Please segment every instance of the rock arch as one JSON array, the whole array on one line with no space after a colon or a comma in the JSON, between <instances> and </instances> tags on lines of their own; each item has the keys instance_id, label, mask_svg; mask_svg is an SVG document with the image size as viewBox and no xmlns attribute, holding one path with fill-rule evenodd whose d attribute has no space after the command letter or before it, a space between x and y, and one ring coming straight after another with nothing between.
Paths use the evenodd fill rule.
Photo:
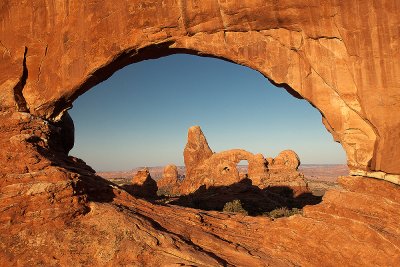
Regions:
<instances>
[{"instance_id":1,"label":"rock arch","mask_svg":"<svg viewBox=\"0 0 400 267\"><path fill-rule=\"evenodd\" d=\"M188 131L188 139L184 151L184 156L186 176L180 185L179 191L183 194L190 194L195 192L200 189L207 189L211 187L230 186L247 179L253 185L263 189L272 186L280 186L289 187L298 194L308 192L307 184L303 175L297 172L300 162L298 155L293 150L283 150L276 158L266 158L261 154L254 154L242 149L234 149L217 152L212 152L202 131L200 126L191 126ZM243 160L248 162L247 172L246 176L241 176L238 168L238 163Z\"/></svg>"},{"instance_id":2,"label":"rock arch","mask_svg":"<svg viewBox=\"0 0 400 267\"><path fill-rule=\"evenodd\" d=\"M369 265L376 262L382 265L396 265L399 261L398 209L400 196L398 186L387 182L359 177L344 177L339 180L344 190L329 190L321 204L304 208L304 215L274 222L246 218L236 219L223 214L200 214L190 210L155 205L131 198L126 192L95 176L94 171L79 159L68 157L66 153L73 141L73 126L65 112L77 97L127 64L175 53L186 53L217 57L253 68L294 95L308 100L321 112L324 124L336 140L342 143L354 175L375 177L399 184L400 164L400 85L399 44L400 6L397 0L371 1L270 0L216 1L147 0L123 1L34 0L30 1L5 0L0 2L0 233L2 265L11 265L24 262L43 264L74 265L83 262L92 265L122 264L139 261L153 267L163 261L167 264L213 266L238 265L290 265L347 264L350 258L356 265ZM95 249L100 239L106 239L102 247L106 253L99 254ZM341 244L340 253L336 252L337 244Z\"/></svg>"},{"instance_id":3,"label":"rock arch","mask_svg":"<svg viewBox=\"0 0 400 267\"><path fill-rule=\"evenodd\" d=\"M74 99L124 66L144 59L155 58L175 53L185 53L217 57L250 67L260 72L276 84L283 87L296 96L306 99L321 112L325 126L345 149L350 168L356 173L373 176L400 173L398 158L400 151L392 147L399 147L400 121L398 114L400 108L397 104L399 83L394 76L400 70L394 58L398 51L398 43L394 31L397 19L383 19L397 6L393 0L375 7L379 15L373 26L383 31L388 42L380 42L379 54L375 47L383 37L363 26L362 10L371 8L370 2L358 3L358 13L353 15L348 3L340 2L296 1L277 4L273 1L243 1L239 4L217 1L139 1L117 4L111 1L97 1L89 3L70 1L62 3L37 1L32 6L6 0L0 10L3 20L0 50L2 57L0 65L1 111L19 110L54 122L71 106ZM383 171L378 174L371 171Z\"/></svg>"}]
</instances>

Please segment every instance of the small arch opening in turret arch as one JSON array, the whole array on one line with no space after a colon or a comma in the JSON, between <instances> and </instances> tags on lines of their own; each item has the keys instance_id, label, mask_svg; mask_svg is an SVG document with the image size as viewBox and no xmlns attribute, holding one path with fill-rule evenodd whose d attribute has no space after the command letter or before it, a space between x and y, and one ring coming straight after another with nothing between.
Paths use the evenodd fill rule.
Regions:
<instances>
[{"instance_id":1,"label":"small arch opening in turret arch","mask_svg":"<svg viewBox=\"0 0 400 267\"><path fill-rule=\"evenodd\" d=\"M249 166L248 160L240 160L242 161L238 162L237 167L239 173L239 177L243 178L243 179L248 177L248 164Z\"/></svg>"}]
</instances>

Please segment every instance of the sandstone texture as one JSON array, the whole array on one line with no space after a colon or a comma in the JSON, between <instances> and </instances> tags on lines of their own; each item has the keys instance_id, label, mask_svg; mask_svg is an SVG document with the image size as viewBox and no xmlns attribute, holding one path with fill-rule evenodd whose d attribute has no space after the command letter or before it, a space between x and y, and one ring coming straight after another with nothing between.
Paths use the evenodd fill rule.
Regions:
<instances>
[{"instance_id":1,"label":"sandstone texture","mask_svg":"<svg viewBox=\"0 0 400 267\"><path fill-rule=\"evenodd\" d=\"M161 194L174 195L175 195L179 194L179 190L181 182L179 179L177 166L172 164L171 164L164 166L163 174L162 178L159 180L157 182L158 189Z\"/></svg>"},{"instance_id":2,"label":"sandstone texture","mask_svg":"<svg viewBox=\"0 0 400 267\"><path fill-rule=\"evenodd\" d=\"M168 205L158 206L145 201L136 199L118 188L102 186L102 179L88 181L83 177L79 179L87 182L86 187L90 193L80 195L81 200L72 205L68 200L73 198L73 191L68 192L69 185L62 185L50 182L52 189L36 181L36 187L29 186L25 188L7 185L8 194L22 198L29 204L34 198L36 206L40 204L41 209L27 205L23 213L10 210L2 212L2 223L0 227L0 260L2 265L14 266L20 263L31 265L60 265L65 266L88 265L179 266L189 265L200 266L317 266L323 265L396 266L400 261L398 248L400 244L398 223L400 199L398 186L386 182L368 178L354 177L344 177L339 181L344 189L328 191L320 205L304 207L303 214L277 220L216 212L209 212ZM2 210L13 202L15 208L22 207L20 200L2 196ZM113 197L87 201L92 195L106 196L111 192ZM57 207L69 208L62 212ZM49 198L51 192L55 192L53 199ZM108 188L109 192L103 192L104 188ZM15 194L12 190L20 192Z\"/></svg>"},{"instance_id":3,"label":"sandstone texture","mask_svg":"<svg viewBox=\"0 0 400 267\"><path fill-rule=\"evenodd\" d=\"M181 185L179 190L181 194L188 194L194 192L204 185L207 190L210 187L228 186L239 182L245 178L251 179L252 185L262 188L260 189L273 186L288 187L295 190L296 194L307 192L307 184L302 174L297 171L300 161L297 154L291 150L282 151L275 159L271 159L269 163L262 154L253 154L247 151L240 149L234 149L216 153L212 153L205 136L199 126L194 126L188 129L188 138L184 153L184 159L186 166L186 176ZM237 165L242 160L248 160L248 174L242 177L238 170Z\"/></svg>"},{"instance_id":4,"label":"sandstone texture","mask_svg":"<svg viewBox=\"0 0 400 267\"><path fill-rule=\"evenodd\" d=\"M400 137L400 51L399 47L400 3L396 0L371 1L342 0L332 1L311 0L261 1L255 0L233 1L197 1L153 0L113 1L109 0L77 1L32 0L28 1L4 0L0 4L0 266L96 266L119 265L144 266L329 266L345 265L366 266L400 266L400 231L398 225L400 214ZM73 124L66 112L76 98L126 65L144 60L175 54L183 53L220 58L255 69L296 97L305 99L320 111L324 125L336 141L340 142L347 154L347 162L352 175L340 178L341 188L328 191L320 204L303 208L303 214L276 220L265 218L204 211L169 205L156 205L129 195L126 191L96 176L94 171L81 160L67 155L73 144ZM203 155L192 158L186 165L214 155L203 141Z\"/></svg>"},{"instance_id":5,"label":"sandstone texture","mask_svg":"<svg viewBox=\"0 0 400 267\"><path fill-rule=\"evenodd\" d=\"M281 152L280 152L278 156L274 158L272 162L268 165L270 169L273 168L282 169L297 170L300 165L300 160L298 156L294 151L290 150L286 150Z\"/></svg>"},{"instance_id":6,"label":"sandstone texture","mask_svg":"<svg viewBox=\"0 0 400 267\"><path fill-rule=\"evenodd\" d=\"M295 195L297 195L308 191L308 187L305 181L304 175L297 170L300 164L300 160L298 156L294 151L290 150L286 150L281 152L278 156L268 162L268 175L264 183L260 183L259 187L264 188L268 186L282 186L291 188L295 191Z\"/></svg>"},{"instance_id":7,"label":"sandstone texture","mask_svg":"<svg viewBox=\"0 0 400 267\"><path fill-rule=\"evenodd\" d=\"M184 150L184 160L186 171L187 176L191 174L193 170L197 166L199 162L202 162L207 159L211 157L213 153L209 146L207 141L200 127L198 126L192 126L188 131L187 143Z\"/></svg>"}]
</instances>

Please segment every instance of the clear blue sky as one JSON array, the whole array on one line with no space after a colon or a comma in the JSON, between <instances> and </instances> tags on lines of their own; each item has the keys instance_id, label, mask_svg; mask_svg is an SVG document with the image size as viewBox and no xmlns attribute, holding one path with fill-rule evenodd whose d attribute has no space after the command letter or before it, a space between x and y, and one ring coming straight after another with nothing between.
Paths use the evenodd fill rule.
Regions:
<instances>
[{"instance_id":1,"label":"clear blue sky","mask_svg":"<svg viewBox=\"0 0 400 267\"><path fill-rule=\"evenodd\" d=\"M171 163L183 166L183 151L186 141L188 127L195 125L200 125L212 150L216 152L236 148L242 148L254 153L261 153L267 157L274 157L281 151L287 149L296 150L303 164L345 164L345 154L340 144L334 142L332 137L323 126L320 113L307 102L293 97L282 88L277 88L259 73L246 67L216 59L185 55L174 55L155 60L149 60L127 66L77 99L70 113L75 123L75 148L69 153L83 159L97 171L128 170L141 166L161 166Z\"/></svg>"}]
</instances>

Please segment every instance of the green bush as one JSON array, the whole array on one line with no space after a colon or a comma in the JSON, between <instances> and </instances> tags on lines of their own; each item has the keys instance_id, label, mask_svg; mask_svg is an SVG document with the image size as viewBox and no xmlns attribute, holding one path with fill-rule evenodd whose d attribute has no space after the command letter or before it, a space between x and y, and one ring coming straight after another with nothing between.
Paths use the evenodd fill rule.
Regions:
<instances>
[{"instance_id":1,"label":"green bush","mask_svg":"<svg viewBox=\"0 0 400 267\"><path fill-rule=\"evenodd\" d=\"M274 219L284 217L288 217L297 214L302 214L302 210L300 209L295 208L291 209L285 208L287 207L281 207L283 208L278 208L267 213L266 215L271 218Z\"/></svg>"},{"instance_id":2,"label":"green bush","mask_svg":"<svg viewBox=\"0 0 400 267\"><path fill-rule=\"evenodd\" d=\"M224 205L223 210L224 212L228 212L239 213L244 215L248 215L248 212L243 208L242 203L240 200L236 199L234 201L228 202Z\"/></svg>"}]
</instances>

